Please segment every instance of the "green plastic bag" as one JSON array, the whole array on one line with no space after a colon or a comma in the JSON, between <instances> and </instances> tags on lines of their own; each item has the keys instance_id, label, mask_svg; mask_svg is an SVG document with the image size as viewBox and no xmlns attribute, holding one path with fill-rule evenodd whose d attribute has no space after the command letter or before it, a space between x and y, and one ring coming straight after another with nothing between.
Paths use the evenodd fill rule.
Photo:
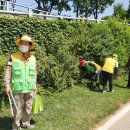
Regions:
<instances>
[{"instance_id":1,"label":"green plastic bag","mask_svg":"<svg viewBox=\"0 0 130 130\"><path fill-rule=\"evenodd\" d=\"M39 95L36 95L33 100L33 104L32 109L33 114L36 114L43 110L43 97Z\"/></svg>"}]
</instances>

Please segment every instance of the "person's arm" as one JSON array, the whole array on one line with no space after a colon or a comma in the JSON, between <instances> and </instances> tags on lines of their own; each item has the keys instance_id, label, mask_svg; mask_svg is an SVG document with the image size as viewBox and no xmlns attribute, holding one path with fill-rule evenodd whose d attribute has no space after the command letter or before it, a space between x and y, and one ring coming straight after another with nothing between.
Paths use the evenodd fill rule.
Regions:
<instances>
[{"instance_id":1,"label":"person's arm","mask_svg":"<svg viewBox=\"0 0 130 130\"><path fill-rule=\"evenodd\" d=\"M98 69L95 63L93 62L88 63L96 69L95 73L97 73Z\"/></svg>"},{"instance_id":2,"label":"person's arm","mask_svg":"<svg viewBox=\"0 0 130 130\"><path fill-rule=\"evenodd\" d=\"M12 60L10 56L7 66L5 76L4 81L5 79L5 84L6 88L5 89L6 93L12 92L12 90L10 86L11 79L12 69Z\"/></svg>"}]
</instances>

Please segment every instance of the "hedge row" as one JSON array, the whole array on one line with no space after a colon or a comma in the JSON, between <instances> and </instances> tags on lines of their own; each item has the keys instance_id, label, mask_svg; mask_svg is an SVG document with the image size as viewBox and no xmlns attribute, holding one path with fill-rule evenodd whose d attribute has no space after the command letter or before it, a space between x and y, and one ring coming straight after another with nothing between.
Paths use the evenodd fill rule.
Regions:
<instances>
[{"instance_id":1,"label":"hedge row","mask_svg":"<svg viewBox=\"0 0 130 130\"><path fill-rule=\"evenodd\" d=\"M15 43L16 39L20 37L25 34L27 34L32 37L37 44L37 49L33 52L37 58L38 82L40 85L46 86L52 90L54 89L61 91L66 88L72 86L77 80L79 71L78 69L79 59L84 56L88 60L94 60L102 66L105 58L112 55L114 53L118 54L119 58L120 70L123 71L123 68L127 60L129 54L130 44L130 27L124 23L120 23L115 19L110 19L109 21L101 23L96 23L92 22L92 23L85 21L67 21L61 20L57 21L41 20L38 18L16 18L14 19L6 17L0 17L0 49L6 57L17 50ZM0 62L0 67L4 67L1 66L2 60ZM0 73L2 75L4 73Z\"/></svg>"}]
</instances>

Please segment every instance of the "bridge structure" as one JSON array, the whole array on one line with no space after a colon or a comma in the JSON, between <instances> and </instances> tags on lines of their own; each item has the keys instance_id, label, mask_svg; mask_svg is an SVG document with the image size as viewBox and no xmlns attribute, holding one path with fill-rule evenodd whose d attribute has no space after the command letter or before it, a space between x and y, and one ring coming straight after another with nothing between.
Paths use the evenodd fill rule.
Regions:
<instances>
[{"instance_id":1,"label":"bridge structure","mask_svg":"<svg viewBox=\"0 0 130 130\"><path fill-rule=\"evenodd\" d=\"M83 20L92 21L96 21L98 23L105 21L104 20L92 19L90 19L82 17L73 17L58 15L53 14L49 12L37 9L34 9L34 8L19 4L16 3L16 0L4 1L6 0L0 0L0 13L7 14L25 16L30 17L37 16L44 19L48 19L52 20L57 19L72 20Z\"/></svg>"}]
</instances>

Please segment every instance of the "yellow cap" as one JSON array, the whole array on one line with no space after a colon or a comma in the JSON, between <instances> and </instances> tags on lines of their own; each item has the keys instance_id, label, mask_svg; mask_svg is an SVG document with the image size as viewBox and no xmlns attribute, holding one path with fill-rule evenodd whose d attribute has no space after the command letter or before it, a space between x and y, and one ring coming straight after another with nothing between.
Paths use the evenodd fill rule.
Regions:
<instances>
[{"instance_id":1,"label":"yellow cap","mask_svg":"<svg viewBox=\"0 0 130 130\"><path fill-rule=\"evenodd\" d=\"M117 54L113 54L113 58L117 60L118 59L118 55Z\"/></svg>"}]
</instances>

